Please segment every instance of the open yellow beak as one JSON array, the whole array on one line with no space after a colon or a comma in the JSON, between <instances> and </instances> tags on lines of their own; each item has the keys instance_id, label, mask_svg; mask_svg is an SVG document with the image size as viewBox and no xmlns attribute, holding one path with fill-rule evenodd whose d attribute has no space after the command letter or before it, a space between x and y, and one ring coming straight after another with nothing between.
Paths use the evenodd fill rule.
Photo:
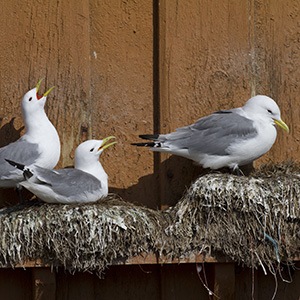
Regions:
<instances>
[{"instance_id":1,"label":"open yellow beak","mask_svg":"<svg viewBox=\"0 0 300 300\"><path fill-rule=\"evenodd\" d=\"M104 139L103 138L103 142L99 148L98 151L103 150L117 143L118 142L113 142L109 144L105 145L105 143L111 139L115 138L114 136L110 136L108 137Z\"/></svg>"},{"instance_id":2,"label":"open yellow beak","mask_svg":"<svg viewBox=\"0 0 300 300\"><path fill-rule=\"evenodd\" d=\"M276 124L281 127L281 128L289 133L289 128L286 123L281 120L274 119L275 124Z\"/></svg>"},{"instance_id":3,"label":"open yellow beak","mask_svg":"<svg viewBox=\"0 0 300 300\"><path fill-rule=\"evenodd\" d=\"M36 89L37 99L41 99L42 97L46 97L54 88L54 86L49 89L48 91L43 94L43 96L39 97L38 94L39 89L41 84L43 80L43 79L44 78L40 79L36 86Z\"/></svg>"}]
</instances>

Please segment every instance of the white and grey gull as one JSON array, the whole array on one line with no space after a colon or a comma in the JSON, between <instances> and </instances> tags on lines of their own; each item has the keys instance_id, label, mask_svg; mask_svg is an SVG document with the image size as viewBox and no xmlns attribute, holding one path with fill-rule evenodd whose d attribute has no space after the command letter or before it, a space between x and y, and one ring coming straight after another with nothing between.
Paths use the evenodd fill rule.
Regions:
<instances>
[{"instance_id":1,"label":"white and grey gull","mask_svg":"<svg viewBox=\"0 0 300 300\"><path fill-rule=\"evenodd\" d=\"M168 134L148 135L140 135L141 139L152 140L151 142L139 143L134 143L131 145L142 146L149 146L150 150L169 153L181 156L192 160L205 168L218 169L224 167L228 167L237 171L239 167L250 163L267 153L275 142L277 134L276 124L289 133L289 127L282 121L279 107L273 99L263 95L257 95L248 100L244 106L242 107L214 112L210 115L199 119L192 125L176 129L176 131Z\"/></svg>"},{"instance_id":2,"label":"white and grey gull","mask_svg":"<svg viewBox=\"0 0 300 300\"><path fill-rule=\"evenodd\" d=\"M54 87L51 88L41 96L38 95L39 88L43 79L41 79L34 88L27 92L24 96L21 103L21 110L25 128L25 132L23 136L16 141L0 148L0 187L3 188L17 187L20 196L19 182L24 180L23 172L15 168L6 162L5 159L9 159L17 161L29 167L36 165L50 169L54 168L58 162L61 149L59 136L55 128L46 115L44 107L46 102L47 96Z\"/></svg>"},{"instance_id":3,"label":"white and grey gull","mask_svg":"<svg viewBox=\"0 0 300 300\"><path fill-rule=\"evenodd\" d=\"M22 171L24 175L23 181L19 184L26 188L42 200L49 203L61 203L65 204L94 202L108 195L108 177L99 161L99 157L103 150L115 144L115 142L106 145L106 142L115 137L111 136L101 140L88 140L80 144L75 151L75 168L55 169L51 170L43 168L37 165L29 167L12 160L7 159L7 162L11 165Z\"/></svg>"}]
</instances>

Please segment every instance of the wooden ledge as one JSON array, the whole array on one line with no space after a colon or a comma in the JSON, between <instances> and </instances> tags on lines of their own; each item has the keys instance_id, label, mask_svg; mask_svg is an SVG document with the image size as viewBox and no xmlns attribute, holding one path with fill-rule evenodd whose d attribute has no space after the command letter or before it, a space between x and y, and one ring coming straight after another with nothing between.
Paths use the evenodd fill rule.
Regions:
<instances>
[{"instance_id":1,"label":"wooden ledge","mask_svg":"<svg viewBox=\"0 0 300 300\"><path fill-rule=\"evenodd\" d=\"M225 259L226 258L221 256L215 257L206 255L205 257L201 254L192 254L189 256L178 259L172 259L162 255L162 258L158 258L155 254L151 253L152 254L145 254L147 253L132 257L125 260L116 261L111 265L134 265L157 264L172 264L195 263L217 263L232 262ZM50 264L45 264L39 259L35 261L25 261L24 264L19 264L13 267L15 268L33 268L46 267L50 267ZM10 266L6 266L3 268L10 268Z\"/></svg>"}]
</instances>

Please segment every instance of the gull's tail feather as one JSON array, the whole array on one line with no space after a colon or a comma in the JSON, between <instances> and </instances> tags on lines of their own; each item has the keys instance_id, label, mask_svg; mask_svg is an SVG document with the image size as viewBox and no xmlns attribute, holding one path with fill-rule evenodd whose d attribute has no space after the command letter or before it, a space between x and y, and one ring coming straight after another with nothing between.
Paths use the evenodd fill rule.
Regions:
<instances>
[{"instance_id":1,"label":"gull's tail feather","mask_svg":"<svg viewBox=\"0 0 300 300\"><path fill-rule=\"evenodd\" d=\"M32 177L33 175L33 174L28 168L27 169L25 165L18 163L8 159L5 159L7 162L16 168L22 171L23 171L23 173L24 179L28 179Z\"/></svg>"}]
</instances>

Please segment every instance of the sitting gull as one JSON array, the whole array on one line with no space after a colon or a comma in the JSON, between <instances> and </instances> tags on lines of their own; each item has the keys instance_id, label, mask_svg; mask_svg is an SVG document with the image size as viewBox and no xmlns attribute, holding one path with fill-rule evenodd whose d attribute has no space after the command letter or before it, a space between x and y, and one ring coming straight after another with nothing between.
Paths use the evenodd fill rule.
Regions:
<instances>
[{"instance_id":1,"label":"sitting gull","mask_svg":"<svg viewBox=\"0 0 300 300\"><path fill-rule=\"evenodd\" d=\"M150 150L161 152L165 152L181 156L192 160L206 168L217 169L224 167L228 167L238 172L240 166L245 165L252 162L268 152L276 140L277 132L275 125L278 125L289 133L289 128L281 119L279 108L273 99L263 95L259 95L249 99L243 107L219 111L215 112L210 115L199 119L192 125L176 129L176 131L168 134L150 135L140 135L141 139L153 140L153 142L139 143L134 143L131 145L151 147Z\"/></svg>"},{"instance_id":2,"label":"sitting gull","mask_svg":"<svg viewBox=\"0 0 300 300\"><path fill-rule=\"evenodd\" d=\"M17 187L21 202L22 200L20 190L19 182L24 180L23 173L19 170L13 167L6 162L5 159L10 159L15 160L29 167L35 164L45 168L53 169L56 165L60 156L60 142L58 134L55 128L49 120L45 112L44 108L47 96L54 87L50 88L41 98L38 94L39 89L42 79L41 79L36 86L36 87L27 92L22 99L21 106L22 115L25 126L25 133L20 139L1 148L0 149L0 187L6 188L13 187Z\"/></svg>"},{"instance_id":3,"label":"sitting gull","mask_svg":"<svg viewBox=\"0 0 300 300\"><path fill-rule=\"evenodd\" d=\"M111 136L101 140L88 140L80 144L75 151L75 168L70 168L49 170L38 166L29 167L14 161L6 159L10 164L23 172L25 180L19 184L26 188L42 200L49 203L61 203L65 204L94 202L108 195L108 186L107 175L99 161L99 157L103 150L116 143L115 142L105 145L106 142L115 137Z\"/></svg>"}]
</instances>

